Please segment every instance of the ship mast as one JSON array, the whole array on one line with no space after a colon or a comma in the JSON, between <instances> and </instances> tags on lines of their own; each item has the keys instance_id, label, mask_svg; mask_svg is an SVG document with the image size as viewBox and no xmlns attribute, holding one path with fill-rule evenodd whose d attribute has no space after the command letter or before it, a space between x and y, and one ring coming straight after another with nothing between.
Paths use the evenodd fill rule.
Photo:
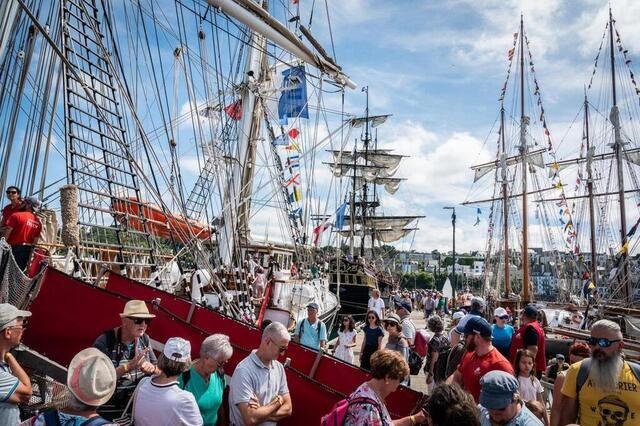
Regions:
<instances>
[{"instance_id":1,"label":"ship mast","mask_svg":"<svg viewBox=\"0 0 640 426\"><path fill-rule=\"evenodd\" d=\"M529 274L528 251L528 223L527 188L527 169L528 167L527 160L526 127L530 119L525 114L525 107L524 88L525 84L524 65L524 40L523 17L521 14L520 31L520 91L521 103L520 140L520 152L522 164L522 230L523 234L522 241L522 300L525 304L530 301L529 288Z\"/></svg>"},{"instance_id":2,"label":"ship mast","mask_svg":"<svg viewBox=\"0 0 640 426\"><path fill-rule=\"evenodd\" d=\"M597 251L596 247L595 214L594 202L593 185L592 166L593 154L589 134L589 106L587 96L585 91L584 108L585 138L586 142L587 158L587 185L589 205L590 231L590 247L592 259L591 266L591 279L594 285L597 286Z\"/></svg>"},{"instance_id":3,"label":"ship mast","mask_svg":"<svg viewBox=\"0 0 640 426\"><path fill-rule=\"evenodd\" d=\"M368 185L365 179L363 181L361 206L362 226L362 231L360 251L360 256L364 258L365 252L365 242L367 231L366 224L366 220L368 201ZM365 125L365 135L363 140L364 148L364 155L365 163L367 165L369 140L369 101L368 86L366 86L362 89L366 92ZM372 252L373 250L373 240L374 236L372 234ZM355 167L354 169L354 177L355 175Z\"/></svg>"},{"instance_id":4,"label":"ship mast","mask_svg":"<svg viewBox=\"0 0 640 426\"><path fill-rule=\"evenodd\" d=\"M611 8L609 8L609 31L610 53L610 66L612 82L612 106L609 118L614 128L614 139L613 149L615 154L616 162L618 185L618 194L620 214L620 230L622 251L621 252L623 269L620 281L623 285L625 300L630 300L631 294L628 279L627 250L625 250L627 242L626 231L627 233L624 191L623 158L623 145L620 126L619 111L617 104L616 82L613 33L613 21Z\"/></svg>"},{"instance_id":5,"label":"ship mast","mask_svg":"<svg viewBox=\"0 0 640 426\"><path fill-rule=\"evenodd\" d=\"M501 166L502 189L503 203L503 215L504 237L504 264L505 294L505 298L508 298L511 291L510 280L510 270L509 266L510 260L509 251L508 228L508 200L509 202L508 190L506 157L506 147L505 134L504 117L505 113L503 103L501 107L500 124L501 150L502 151Z\"/></svg>"}]
</instances>

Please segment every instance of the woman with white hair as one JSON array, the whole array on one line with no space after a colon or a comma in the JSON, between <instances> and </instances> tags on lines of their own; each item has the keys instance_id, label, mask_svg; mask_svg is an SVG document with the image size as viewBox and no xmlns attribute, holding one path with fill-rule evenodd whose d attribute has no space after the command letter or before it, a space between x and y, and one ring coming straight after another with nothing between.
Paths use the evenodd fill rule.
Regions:
<instances>
[{"instance_id":1,"label":"woman with white hair","mask_svg":"<svg viewBox=\"0 0 640 426\"><path fill-rule=\"evenodd\" d=\"M193 363L190 369L186 371L179 377L178 382L180 388L188 391L194 395L205 426L213 426L218 423L226 425L226 415L223 402L223 394L226 387L223 368L233 354L233 349L230 343L229 337L223 334L213 334L203 341L200 348L200 358Z\"/></svg>"}]
</instances>

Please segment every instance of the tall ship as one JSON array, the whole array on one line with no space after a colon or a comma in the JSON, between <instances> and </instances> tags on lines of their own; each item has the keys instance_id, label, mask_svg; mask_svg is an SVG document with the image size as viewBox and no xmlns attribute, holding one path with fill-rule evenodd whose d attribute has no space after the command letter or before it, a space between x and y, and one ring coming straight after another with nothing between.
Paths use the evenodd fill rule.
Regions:
<instances>
[{"instance_id":1,"label":"tall ship","mask_svg":"<svg viewBox=\"0 0 640 426\"><path fill-rule=\"evenodd\" d=\"M636 147L635 134L638 94L628 51L624 48L611 11L585 92L585 100L571 127L582 137L556 142L547 124L541 87L522 16L519 31L514 33L513 44L507 53L508 62L507 75L499 96L499 109L494 134L495 146L486 148L496 153L494 160L474 166L475 178L467 205L488 205L488 233L485 262L484 291L491 304L516 308L536 301L545 313L547 322L559 334L578 337L577 330L586 329L591 322L604 317L613 318L620 323L630 342L640 337L637 331L639 292L636 262L630 254L635 251L638 220L628 221L629 217L639 218ZM540 282L550 282L553 293L545 295ZM588 99L598 99L597 105Z\"/></svg>"},{"instance_id":2,"label":"tall ship","mask_svg":"<svg viewBox=\"0 0 640 426\"><path fill-rule=\"evenodd\" d=\"M352 129L360 130L359 142L356 138L352 147L344 146L338 150L331 150L332 160L327 163L334 177L338 178L338 187L343 189L345 201L342 208L344 215L335 230L338 237L338 247L347 246L348 252L339 254L330 260L328 275L331 291L338 295L341 312L363 317L366 313L368 301L373 289L379 289L383 295L397 288L390 266L376 250L386 244L398 241L417 231L416 221L425 216L395 216L385 215L381 210L381 196L385 194L394 195L398 190L404 178L396 176L405 155L395 153L393 149L381 148L378 144L378 127L387 121L391 115L369 115L369 93L367 87L363 89L366 95L366 108L363 116L350 118L347 123Z\"/></svg>"},{"instance_id":3,"label":"tall ship","mask_svg":"<svg viewBox=\"0 0 640 426\"><path fill-rule=\"evenodd\" d=\"M315 152L330 147L350 124L345 113L324 107L326 100L356 86L310 30L314 7L247 0L145 1L65 0L11 0L0 3L0 154L0 187L19 186L23 196L36 196L45 202L40 217L44 229L27 275L18 268L6 242L0 242L1 301L32 309L34 319L26 344L48 359L36 396L42 406L49 404L56 387L54 375L64 384L64 367L75 353L92 344L96 336L112 326L127 299L144 299L157 316L148 333L160 342L177 335L189 339L196 354L204 336L217 332L228 334L235 349L227 374L258 345L263 320L279 321L291 328L305 317L308 303L318 303L322 320L333 322L340 304L323 273L318 273L315 248L311 245L313 201L324 190L314 183ZM331 405L366 379L366 372L316 351L292 343L287 355L291 360L287 373L297 413L283 423L297 424L330 411ZM415 409L420 397L406 388L389 405L396 416Z\"/></svg>"}]
</instances>

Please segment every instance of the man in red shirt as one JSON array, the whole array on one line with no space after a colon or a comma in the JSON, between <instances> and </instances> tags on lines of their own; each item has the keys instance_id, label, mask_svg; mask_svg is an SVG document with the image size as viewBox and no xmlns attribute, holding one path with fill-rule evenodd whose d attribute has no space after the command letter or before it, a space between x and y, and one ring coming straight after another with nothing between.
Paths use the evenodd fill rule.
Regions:
<instances>
[{"instance_id":1,"label":"man in red shirt","mask_svg":"<svg viewBox=\"0 0 640 426\"><path fill-rule=\"evenodd\" d=\"M498 370L506 372L510 374L514 374L514 370L508 360L491 344L492 338L492 332L490 324L482 317L474 316L469 319L465 325L464 332L466 348L467 352L462 359L457 369L447 380L448 384L456 383L462 386L473 396L474 400L478 403L481 389L480 380L484 375L490 371Z\"/></svg>"},{"instance_id":2,"label":"man in red shirt","mask_svg":"<svg viewBox=\"0 0 640 426\"><path fill-rule=\"evenodd\" d=\"M2 220L0 223L0 228L4 228L6 226L6 222L11 215L16 212L21 211L22 207L22 202L21 193L20 189L15 186L9 186L6 191L7 198L11 203L3 208L2 213Z\"/></svg>"},{"instance_id":3,"label":"man in red shirt","mask_svg":"<svg viewBox=\"0 0 640 426\"><path fill-rule=\"evenodd\" d=\"M529 304L523 308L520 318L521 326L516 332L512 338L510 350L510 360L515 363L516 354L519 349L526 349L532 352L535 356L535 366L537 377L540 379L546 368L546 359L545 334L543 328L537 320L538 311L536 307Z\"/></svg>"},{"instance_id":4,"label":"man in red shirt","mask_svg":"<svg viewBox=\"0 0 640 426\"><path fill-rule=\"evenodd\" d=\"M42 225L39 218L35 215L34 211L40 206L40 201L34 197L28 197L23 200L22 206L22 211L14 213L9 217L3 230L3 236L11 247L14 258L19 268L24 271L27 266L35 244L36 244L42 229Z\"/></svg>"}]
</instances>

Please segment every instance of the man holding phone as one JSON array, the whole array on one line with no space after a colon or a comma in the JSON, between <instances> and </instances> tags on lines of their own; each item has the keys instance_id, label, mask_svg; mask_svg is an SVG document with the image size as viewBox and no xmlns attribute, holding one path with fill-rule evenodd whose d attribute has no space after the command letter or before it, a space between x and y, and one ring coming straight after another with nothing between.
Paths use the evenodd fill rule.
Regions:
<instances>
[{"instance_id":1,"label":"man holding phone","mask_svg":"<svg viewBox=\"0 0 640 426\"><path fill-rule=\"evenodd\" d=\"M131 300L125 304L124 311L120 314L121 320L121 326L105 331L95 341L93 346L103 352L111 359L116 370L117 386L113 396L109 402L101 407L99 414L106 419L111 420L120 416L139 381L145 376L154 374L156 370L157 359L150 345L150 340L146 332L148 326L155 315L150 313L145 303L140 300Z\"/></svg>"}]
</instances>

